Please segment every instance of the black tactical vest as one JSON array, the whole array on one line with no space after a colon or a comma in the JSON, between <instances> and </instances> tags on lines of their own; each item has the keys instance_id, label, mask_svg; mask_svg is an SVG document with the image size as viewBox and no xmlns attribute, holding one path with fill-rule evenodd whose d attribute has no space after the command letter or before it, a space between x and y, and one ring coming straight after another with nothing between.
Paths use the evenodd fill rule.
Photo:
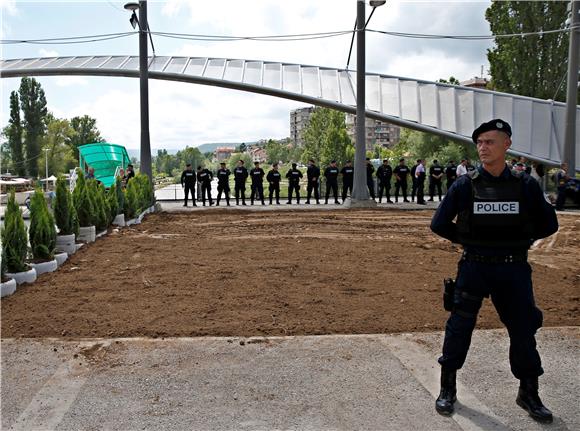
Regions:
<instances>
[{"instance_id":1,"label":"black tactical vest","mask_svg":"<svg viewBox=\"0 0 580 431\"><path fill-rule=\"evenodd\" d=\"M521 177L512 173L506 181L490 181L476 170L468 173L471 178L472 192L467 208L458 214L457 225L457 230L459 237L459 242L464 245L503 248L527 248L531 245L533 228L528 212L524 206L522 189L523 183Z\"/></svg>"}]
</instances>

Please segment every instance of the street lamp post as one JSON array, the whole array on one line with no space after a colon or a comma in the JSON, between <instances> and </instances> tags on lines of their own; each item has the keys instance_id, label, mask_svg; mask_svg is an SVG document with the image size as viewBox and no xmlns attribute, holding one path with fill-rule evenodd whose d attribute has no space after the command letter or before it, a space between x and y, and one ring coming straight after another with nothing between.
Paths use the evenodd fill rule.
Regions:
<instances>
[{"instance_id":1,"label":"street lamp post","mask_svg":"<svg viewBox=\"0 0 580 431\"><path fill-rule=\"evenodd\" d=\"M48 148L44 148L45 154L45 182L46 180L45 189L47 193L48 191L48 151L50 151L50 149Z\"/></svg>"},{"instance_id":2,"label":"street lamp post","mask_svg":"<svg viewBox=\"0 0 580 431\"><path fill-rule=\"evenodd\" d=\"M128 3L124 5L125 9L132 11L135 15L135 10L139 9L139 18L138 22L139 28L139 61L140 83L140 172L145 174L152 180L151 153L149 127L149 108L148 75L148 46L147 35L148 31L147 10L147 0L140 0L139 3ZM133 23L133 15L132 17L132 25Z\"/></svg>"},{"instance_id":3,"label":"street lamp post","mask_svg":"<svg viewBox=\"0 0 580 431\"><path fill-rule=\"evenodd\" d=\"M571 9L569 54L568 65L567 96L566 117L566 124L564 146L564 153L561 161L568 163L568 172L574 177L576 170L576 153L575 155L576 139L577 105L578 79L580 48L580 29L577 28L580 24L580 1L576 0L572 0L570 4Z\"/></svg>"},{"instance_id":4,"label":"street lamp post","mask_svg":"<svg viewBox=\"0 0 580 431\"><path fill-rule=\"evenodd\" d=\"M365 81L366 75L365 52L365 28L368 22L365 23L366 14L364 0L357 0L357 87L356 122L356 135L354 165L354 176L352 196L350 202L346 206L355 207L371 207L376 206L376 202L370 198L369 192L367 187L366 172L366 133L365 126L366 122L365 117L366 106L365 97ZM387 1L370 1L373 11L377 7L382 5Z\"/></svg>"}]
</instances>

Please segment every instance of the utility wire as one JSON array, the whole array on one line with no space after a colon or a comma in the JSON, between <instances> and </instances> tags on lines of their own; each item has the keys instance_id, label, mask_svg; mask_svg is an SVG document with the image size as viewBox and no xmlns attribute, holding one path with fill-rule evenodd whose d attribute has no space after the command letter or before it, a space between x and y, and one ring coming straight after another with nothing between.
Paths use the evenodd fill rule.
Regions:
<instances>
[{"instance_id":1,"label":"utility wire","mask_svg":"<svg viewBox=\"0 0 580 431\"><path fill-rule=\"evenodd\" d=\"M16 39L4 39L0 40L0 44L74 44L95 42L116 39L129 36L139 32L126 32L124 33L117 33L97 35L86 36L70 37L56 38L20 40Z\"/></svg>"},{"instance_id":2,"label":"utility wire","mask_svg":"<svg viewBox=\"0 0 580 431\"><path fill-rule=\"evenodd\" d=\"M580 26L576 26L567 28L534 32L530 32L510 34L484 35L452 35L430 34L405 33L399 32L392 32L368 29L367 31L391 36L422 39L442 39L465 40L488 40L502 38L524 37L542 35L560 33L568 32L574 28L580 28Z\"/></svg>"}]
</instances>

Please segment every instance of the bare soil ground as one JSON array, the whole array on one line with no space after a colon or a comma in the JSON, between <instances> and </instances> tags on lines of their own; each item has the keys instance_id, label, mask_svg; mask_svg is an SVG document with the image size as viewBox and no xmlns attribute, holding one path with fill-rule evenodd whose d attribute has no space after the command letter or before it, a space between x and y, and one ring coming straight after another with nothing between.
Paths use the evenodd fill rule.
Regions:
<instances>
[{"instance_id":1,"label":"bare soil ground","mask_svg":"<svg viewBox=\"0 0 580 431\"><path fill-rule=\"evenodd\" d=\"M386 333L443 329L447 314L442 308L441 294L443 277L455 276L459 248L435 236L428 230L432 211L399 211L393 210L244 212L209 211L173 214L163 213L148 216L142 224L116 231L79 251L55 273L43 275L34 285L21 286L13 296L2 299L2 337L92 337L247 336L351 333ZM577 215L562 215L560 219L561 228L557 235L537 243L530 253L537 303L544 311L544 326L580 325L580 319L580 220ZM480 328L502 327L488 299L482 310L478 324Z\"/></svg>"}]
</instances>

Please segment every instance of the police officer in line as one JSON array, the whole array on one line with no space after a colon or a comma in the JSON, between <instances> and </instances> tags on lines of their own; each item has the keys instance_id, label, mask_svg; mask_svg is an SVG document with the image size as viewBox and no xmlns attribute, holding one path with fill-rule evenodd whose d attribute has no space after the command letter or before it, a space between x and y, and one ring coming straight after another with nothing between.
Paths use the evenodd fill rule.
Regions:
<instances>
[{"instance_id":1,"label":"police officer in line","mask_svg":"<svg viewBox=\"0 0 580 431\"><path fill-rule=\"evenodd\" d=\"M437 160L433 160L433 164L429 169L429 191L430 197L429 201L434 201L435 188L437 188L438 196L440 202L442 199L442 179L444 174L443 167L439 165Z\"/></svg>"},{"instance_id":2,"label":"police officer in line","mask_svg":"<svg viewBox=\"0 0 580 431\"><path fill-rule=\"evenodd\" d=\"M238 160L236 168L234 170L234 181L235 191L236 205L239 205L240 194L241 195L242 203L244 207L246 205L245 200L246 180L248 176L248 172L244 165L244 160Z\"/></svg>"},{"instance_id":3,"label":"police officer in line","mask_svg":"<svg viewBox=\"0 0 580 431\"><path fill-rule=\"evenodd\" d=\"M392 168L389 163L389 159L384 159L382 164L377 170L376 176L377 176L379 186L378 195L378 200L380 204L382 200L383 192L384 191L388 203L393 203L390 197L390 193L391 179L393 172Z\"/></svg>"},{"instance_id":4,"label":"police officer in line","mask_svg":"<svg viewBox=\"0 0 580 431\"><path fill-rule=\"evenodd\" d=\"M566 199L566 192L567 184L570 179L568 172L568 167L567 163L562 163L558 171L555 176L557 190L556 209L563 212L564 208Z\"/></svg>"},{"instance_id":5,"label":"police officer in line","mask_svg":"<svg viewBox=\"0 0 580 431\"><path fill-rule=\"evenodd\" d=\"M424 186L426 178L426 163L424 159L417 160L418 165L416 166L415 173L416 186L417 200L417 204L422 205L426 205L424 197Z\"/></svg>"},{"instance_id":6,"label":"police officer in line","mask_svg":"<svg viewBox=\"0 0 580 431\"><path fill-rule=\"evenodd\" d=\"M277 206L280 205L280 188L281 174L278 169L278 163L274 163L271 170L268 173L266 178L269 184L269 204L272 206L273 196L275 192Z\"/></svg>"},{"instance_id":7,"label":"police officer in line","mask_svg":"<svg viewBox=\"0 0 580 431\"><path fill-rule=\"evenodd\" d=\"M314 160L310 159L308 162L307 175L307 182L308 180L307 189L307 197L306 204L310 204L310 199L314 190L314 196L318 205L320 200L319 192L319 188L320 168L316 166Z\"/></svg>"},{"instance_id":8,"label":"police officer in line","mask_svg":"<svg viewBox=\"0 0 580 431\"><path fill-rule=\"evenodd\" d=\"M203 206L205 206L206 198L207 196L209 203L210 207L213 203L211 192L211 182L213 178L213 175L209 169L199 166L197 173L197 180L201 186L201 194Z\"/></svg>"},{"instance_id":9,"label":"police officer in line","mask_svg":"<svg viewBox=\"0 0 580 431\"><path fill-rule=\"evenodd\" d=\"M292 195L294 191L296 195L297 204L300 204L300 195L299 191L300 187L300 180L303 176L302 172L297 169L297 164L292 162L292 168L287 172L286 177L289 181L288 192L288 199L287 204L292 204Z\"/></svg>"},{"instance_id":10,"label":"police officer in line","mask_svg":"<svg viewBox=\"0 0 580 431\"><path fill-rule=\"evenodd\" d=\"M254 168L250 171L251 183L251 205L255 204L254 203L254 199L260 199L262 204L265 205L264 199L263 184L263 180L265 173L263 169L259 166L259 162L255 160L254 164Z\"/></svg>"},{"instance_id":11,"label":"police officer in line","mask_svg":"<svg viewBox=\"0 0 580 431\"><path fill-rule=\"evenodd\" d=\"M366 176L367 188L368 188L371 199L375 200L375 192L373 176L375 169L369 158L366 158Z\"/></svg>"},{"instance_id":12,"label":"police officer in line","mask_svg":"<svg viewBox=\"0 0 580 431\"><path fill-rule=\"evenodd\" d=\"M347 194L350 190L350 195L352 195L353 182L354 176L354 169L351 161L347 161L345 165L340 172L342 176L342 181L343 185L342 192L342 200L344 204Z\"/></svg>"},{"instance_id":13,"label":"police officer in line","mask_svg":"<svg viewBox=\"0 0 580 431\"><path fill-rule=\"evenodd\" d=\"M416 170L420 163L421 163L421 159L416 160L416 164L411 167L410 174L412 179L412 183L411 200L413 203L415 201L415 197L417 193L417 183Z\"/></svg>"},{"instance_id":14,"label":"police officer in line","mask_svg":"<svg viewBox=\"0 0 580 431\"><path fill-rule=\"evenodd\" d=\"M453 414L456 397L456 371L463 366L469 347L478 312L484 298L490 296L502 322L506 325L510 340L509 358L512 373L520 382L516 403L530 414L535 420L548 423L552 421L552 414L543 404L538 394L538 377L543 374L540 357L536 348L535 333L542 325L542 313L535 304L533 292L530 266L527 261L527 252L533 241L550 236L559 229L555 211L545 199L538 182L525 173L512 172L505 163L505 155L511 144L511 126L499 118L479 126L472 134L482 165L471 173L460 176L449 190L433 218L431 225L433 232L453 242L463 245L464 252L459 263L451 314L447 321L442 356L438 359L441 366L441 390L436 402L436 409L441 415ZM490 358L492 364L497 358Z\"/></svg>"},{"instance_id":15,"label":"police officer in line","mask_svg":"<svg viewBox=\"0 0 580 431\"><path fill-rule=\"evenodd\" d=\"M192 205L197 207L196 202L195 194L196 178L196 174L192 171L192 166L189 162L186 166L186 170L183 171L181 177L181 185L184 190L185 195L183 207L187 207L189 191L190 193L191 191Z\"/></svg>"},{"instance_id":16,"label":"police officer in line","mask_svg":"<svg viewBox=\"0 0 580 431\"><path fill-rule=\"evenodd\" d=\"M331 164L324 171L324 178L326 178L326 194L324 198L324 203L328 205L328 198L330 194L331 189L334 197L334 204L341 204L338 200L338 167L336 164L336 159L329 163ZM342 190L342 194L346 196L346 185L343 184ZM351 187L351 194L352 192L352 184ZM346 169L345 166L342 170ZM343 198L343 201L347 198ZM344 174L342 176L344 179Z\"/></svg>"},{"instance_id":17,"label":"police officer in line","mask_svg":"<svg viewBox=\"0 0 580 431\"><path fill-rule=\"evenodd\" d=\"M446 190L449 190L450 188L457 178L457 172L456 174L457 167L454 162L453 160L450 160L447 165L446 169L445 170L446 180L447 178L446 185Z\"/></svg>"},{"instance_id":18,"label":"police officer in line","mask_svg":"<svg viewBox=\"0 0 580 431\"><path fill-rule=\"evenodd\" d=\"M217 188L218 192L216 206L219 206L220 200L223 191L226 200L227 206L230 206L230 195L229 176L231 175L231 171L226 168L226 162L220 162L220 168L217 172L218 185Z\"/></svg>"},{"instance_id":19,"label":"police officer in line","mask_svg":"<svg viewBox=\"0 0 580 431\"><path fill-rule=\"evenodd\" d=\"M396 180L395 185L395 202L398 202L399 191L402 191L404 202L410 202L407 198L407 193L408 185L407 180L409 173L409 168L405 164L405 159L401 158L399 161L399 165L395 168L393 172L395 175Z\"/></svg>"}]
</instances>

